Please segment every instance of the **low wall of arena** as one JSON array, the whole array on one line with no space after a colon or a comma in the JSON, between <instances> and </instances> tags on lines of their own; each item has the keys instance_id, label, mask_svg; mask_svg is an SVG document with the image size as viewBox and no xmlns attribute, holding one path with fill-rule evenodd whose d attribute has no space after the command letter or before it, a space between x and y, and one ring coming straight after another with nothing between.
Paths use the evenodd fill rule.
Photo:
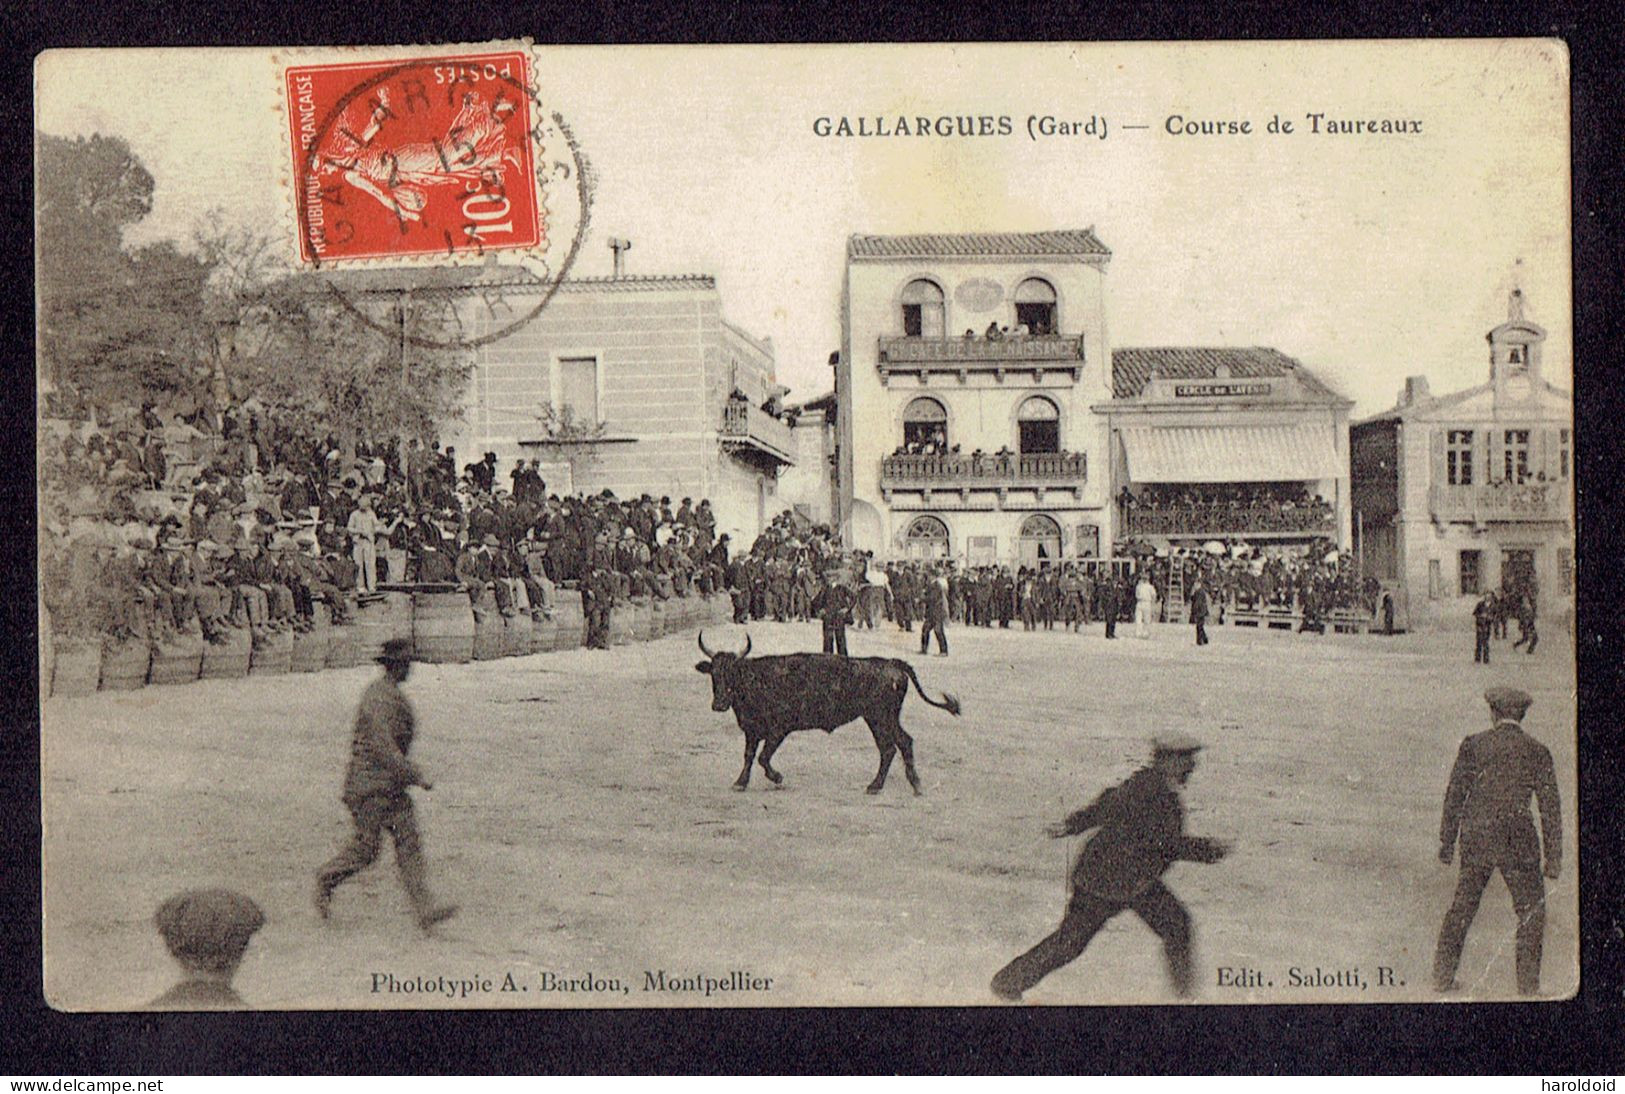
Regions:
<instances>
[{"instance_id":1,"label":"low wall of arena","mask_svg":"<svg viewBox=\"0 0 1625 1094\"><path fill-rule=\"evenodd\" d=\"M589 636L580 592L559 588L551 615L519 611L512 615L476 611L463 591L396 589L354 606L350 624L333 626L326 605L316 605L316 625L306 632L270 632L256 643L247 628L229 628L225 641L217 644L189 635L158 643L139 637L124 641L53 636L49 613L40 607L40 697L83 696L99 690L130 690L150 685L189 683L196 680L316 672L373 662L389 639L412 642L414 660L432 663L462 663L583 648ZM727 595L695 595L662 600L642 596L615 603L610 612L608 637L611 646L647 641L732 619L731 601Z\"/></svg>"}]
</instances>

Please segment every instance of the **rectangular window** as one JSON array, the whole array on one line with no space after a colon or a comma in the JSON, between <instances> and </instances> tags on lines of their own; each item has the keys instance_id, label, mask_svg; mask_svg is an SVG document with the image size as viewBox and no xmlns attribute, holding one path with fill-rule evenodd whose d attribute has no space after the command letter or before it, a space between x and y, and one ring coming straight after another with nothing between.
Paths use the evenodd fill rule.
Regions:
<instances>
[{"instance_id":1,"label":"rectangular window","mask_svg":"<svg viewBox=\"0 0 1625 1094\"><path fill-rule=\"evenodd\" d=\"M1503 481L1517 483L1525 483L1530 478L1530 430L1506 430L1503 435Z\"/></svg>"},{"instance_id":2,"label":"rectangular window","mask_svg":"<svg viewBox=\"0 0 1625 1094\"><path fill-rule=\"evenodd\" d=\"M1464 596L1477 595L1481 592L1481 552L1477 550L1464 550L1459 553L1458 571L1459 594Z\"/></svg>"},{"instance_id":3,"label":"rectangular window","mask_svg":"<svg viewBox=\"0 0 1625 1094\"><path fill-rule=\"evenodd\" d=\"M903 304L904 335L911 337L921 337L923 330L923 307L919 304Z\"/></svg>"},{"instance_id":4,"label":"rectangular window","mask_svg":"<svg viewBox=\"0 0 1625 1094\"><path fill-rule=\"evenodd\" d=\"M1430 599L1438 599L1441 595L1441 564L1439 559L1431 559L1428 563L1428 595Z\"/></svg>"},{"instance_id":5,"label":"rectangular window","mask_svg":"<svg viewBox=\"0 0 1625 1094\"><path fill-rule=\"evenodd\" d=\"M1077 529L1076 552L1077 557L1094 558L1099 556L1100 529L1097 524L1080 524Z\"/></svg>"},{"instance_id":6,"label":"rectangular window","mask_svg":"<svg viewBox=\"0 0 1625 1094\"><path fill-rule=\"evenodd\" d=\"M1047 336L1055 333L1055 307L1054 303L1017 303L1015 307L1017 324L1026 326L1032 336Z\"/></svg>"},{"instance_id":7,"label":"rectangular window","mask_svg":"<svg viewBox=\"0 0 1625 1094\"><path fill-rule=\"evenodd\" d=\"M1571 470L1571 431L1567 429L1559 430L1558 467L1558 476L1560 480L1566 481L1570 478Z\"/></svg>"},{"instance_id":8,"label":"rectangular window","mask_svg":"<svg viewBox=\"0 0 1625 1094\"><path fill-rule=\"evenodd\" d=\"M1473 463L1472 458L1473 430L1450 430L1447 434L1446 460L1447 482L1452 485L1471 485L1473 481Z\"/></svg>"},{"instance_id":9,"label":"rectangular window","mask_svg":"<svg viewBox=\"0 0 1625 1094\"><path fill-rule=\"evenodd\" d=\"M560 408L570 407L572 417L578 422L597 425L601 420L598 399L598 363L595 357L575 357L558 359L558 390Z\"/></svg>"}]
</instances>

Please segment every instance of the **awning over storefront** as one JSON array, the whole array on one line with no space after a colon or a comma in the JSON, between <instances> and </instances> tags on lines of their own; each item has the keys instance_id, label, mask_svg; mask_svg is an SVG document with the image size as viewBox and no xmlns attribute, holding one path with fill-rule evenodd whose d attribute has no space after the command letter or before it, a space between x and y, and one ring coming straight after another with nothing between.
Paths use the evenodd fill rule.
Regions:
<instances>
[{"instance_id":1,"label":"awning over storefront","mask_svg":"<svg viewBox=\"0 0 1625 1094\"><path fill-rule=\"evenodd\" d=\"M1346 473L1338 458L1334 434L1330 425L1303 424L1271 426L1202 426L1128 427L1120 430L1128 461L1128 481L1143 483L1277 482L1336 478Z\"/></svg>"}]
</instances>

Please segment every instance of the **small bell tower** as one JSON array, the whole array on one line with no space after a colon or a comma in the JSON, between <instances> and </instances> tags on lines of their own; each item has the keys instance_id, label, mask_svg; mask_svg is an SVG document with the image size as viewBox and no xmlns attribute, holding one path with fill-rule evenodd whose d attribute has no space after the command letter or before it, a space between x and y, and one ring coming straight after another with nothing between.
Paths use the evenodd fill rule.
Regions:
<instances>
[{"instance_id":1,"label":"small bell tower","mask_svg":"<svg viewBox=\"0 0 1625 1094\"><path fill-rule=\"evenodd\" d=\"M1541 356L1546 333L1544 329L1525 318L1526 302L1521 289L1515 287L1509 292L1507 320L1490 331L1487 336L1490 348L1490 379L1496 407L1524 405L1537 399L1543 384L1541 373Z\"/></svg>"}]
</instances>

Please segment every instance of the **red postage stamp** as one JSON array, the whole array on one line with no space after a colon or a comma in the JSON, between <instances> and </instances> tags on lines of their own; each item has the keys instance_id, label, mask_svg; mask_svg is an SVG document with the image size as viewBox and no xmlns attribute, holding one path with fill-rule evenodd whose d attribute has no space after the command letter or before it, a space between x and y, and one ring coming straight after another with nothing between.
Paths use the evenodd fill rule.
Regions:
<instances>
[{"instance_id":1,"label":"red postage stamp","mask_svg":"<svg viewBox=\"0 0 1625 1094\"><path fill-rule=\"evenodd\" d=\"M518 50L402 60L323 64L289 68L284 72L293 159L300 259L310 265L366 259L471 255L541 246L547 230L537 171L533 124L538 108L530 88L529 54Z\"/></svg>"}]
</instances>

